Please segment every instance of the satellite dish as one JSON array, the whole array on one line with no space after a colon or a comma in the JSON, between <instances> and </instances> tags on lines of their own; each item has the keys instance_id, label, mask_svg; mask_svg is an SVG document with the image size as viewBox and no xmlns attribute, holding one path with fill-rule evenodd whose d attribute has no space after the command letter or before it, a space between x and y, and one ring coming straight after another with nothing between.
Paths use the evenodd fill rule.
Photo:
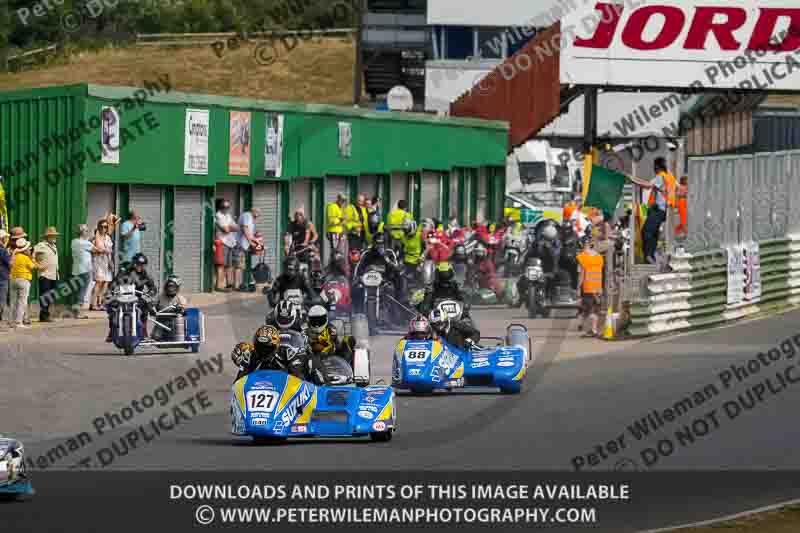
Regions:
<instances>
[{"instance_id":1,"label":"satellite dish","mask_svg":"<svg viewBox=\"0 0 800 533\"><path fill-rule=\"evenodd\" d=\"M407 87L399 85L392 88L387 95L387 104L389 109L393 111L410 111L413 107L413 96Z\"/></svg>"}]
</instances>

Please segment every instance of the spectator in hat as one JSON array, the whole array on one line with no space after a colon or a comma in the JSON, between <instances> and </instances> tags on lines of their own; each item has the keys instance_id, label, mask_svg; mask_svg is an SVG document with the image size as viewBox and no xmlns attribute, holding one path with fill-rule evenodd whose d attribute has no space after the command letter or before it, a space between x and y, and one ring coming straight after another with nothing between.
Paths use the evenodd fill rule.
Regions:
<instances>
[{"instance_id":1,"label":"spectator in hat","mask_svg":"<svg viewBox=\"0 0 800 533\"><path fill-rule=\"evenodd\" d=\"M90 305L90 310L95 311L102 311L104 295L108 284L112 281L114 276L113 259L113 242L109 234L110 228L110 224L107 218L99 220L97 223L93 243L95 250L93 253L93 259L94 287Z\"/></svg>"},{"instance_id":2,"label":"spectator in hat","mask_svg":"<svg viewBox=\"0 0 800 533\"><path fill-rule=\"evenodd\" d=\"M28 303L33 275L33 271L39 268L39 265L35 262L31 256L31 243L24 238L18 238L16 241L16 247L12 256L10 276L11 284L11 302L13 311L11 326L21 328L29 328L30 326L24 323L24 318L27 312Z\"/></svg>"},{"instance_id":3,"label":"spectator in hat","mask_svg":"<svg viewBox=\"0 0 800 533\"><path fill-rule=\"evenodd\" d=\"M93 270L92 254L99 252L90 239L92 235L88 225L82 224L78 226L77 237L71 241L72 265L72 276L78 278L77 285L79 289L77 300L73 308L73 313L75 318L88 319L88 315L81 312L81 304L85 301L91 282L91 278Z\"/></svg>"},{"instance_id":4,"label":"spectator in hat","mask_svg":"<svg viewBox=\"0 0 800 533\"><path fill-rule=\"evenodd\" d=\"M7 307L9 287L9 282L11 263L11 255L6 247L9 235L5 230L0 229L0 324L1 324Z\"/></svg>"},{"instance_id":5,"label":"spectator in hat","mask_svg":"<svg viewBox=\"0 0 800 533\"><path fill-rule=\"evenodd\" d=\"M10 235L8 239L8 248L12 255L16 248L16 241L21 238L27 238L28 236L23 227L17 226L10 229Z\"/></svg>"},{"instance_id":6,"label":"spectator in hat","mask_svg":"<svg viewBox=\"0 0 800 533\"><path fill-rule=\"evenodd\" d=\"M59 235L55 227L48 227L42 236L43 240L36 245L33 251L36 262L39 266L39 301L40 309L39 318L40 322L52 322L53 320L50 315L50 305L55 301L58 281L59 279L59 260L56 242Z\"/></svg>"}]
</instances>

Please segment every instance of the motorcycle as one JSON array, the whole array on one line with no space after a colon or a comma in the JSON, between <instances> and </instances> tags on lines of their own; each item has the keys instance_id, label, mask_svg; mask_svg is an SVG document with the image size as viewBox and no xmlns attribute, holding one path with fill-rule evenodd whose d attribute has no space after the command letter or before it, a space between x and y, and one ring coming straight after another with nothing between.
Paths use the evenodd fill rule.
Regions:
<instances>
[{"instance_id":1,"label":"motorcycle","mask_svg":"<svg viewBox=\"0 0 800 533\"><path fill-rule=\"evenodd\" d=\"M386 278L385 265L371 265L357 282L363 289L363 300L362 304L367 316L370 336L377 335L379 323L391 322L391 317L392 307L389 299L385 297L385 293L394 294L394 287Z\"/></svg>"},{"instance_id":2,"label":"motorcycle","mask_svg":"<svg viewBox=\"0 0 800 533\"><path fill-rule=\"evenodd\" d=\"M521 234L513 234L509 233L504 238L504 251L503 255L504 269L504 277L515 277L519 275L522 269L522 265L526 247L526 237Z\"/></svg>"},{"instance_id":3,"label":"motorcycle","mask_svg":"<svg viewBox=\"0 0 800 533\"><path fill-rule=\"evenodd\" d=\"M200 345L205 341L206 322L204 314L197 308L182 309L172 306L156 312L152 311L154 305L150 296L136 289L135 284L123 284L116 289L113 296L116 305L113 311L116 315L115 327L112 328L112 342L119 349L123 350L126 355L132 355L139 346L146 346L160 348L180 347L198 354ZM159 329L160 335L158 339L144 337L144 327L147 321L151 322ZM140 308L140 299L148 311L143 314ZM170 322L171 327L163 322Z\"/></svg>"},{"instance_id":4,"label":"motorcycle","mask_svg":"<svg viewBox=\"0 0 800 533\"><path fill-rule=\"evenodd\" d=\"M546 294L544 273L542 267L542 261L538 258L533 258L529 260L524 273L528 283L527 299L526 304L529 318L533 319L538 316L549 317L549 310L546 306Z\"/></svg>"},{"instance_id":5,"label":"motorcycle","mask_svg":"<svg viewBox=\"0 0 800 533\"><path fill-rule=\"evenodd\" d=\"M383 442L390 441L396 428L396 407L392 387L360 384L359 374L341 357L332 355L321 358L321 372L329 385L316 385L299 376L278 370L257 370L237 378L232 387L230 407L232 423L231 432L235 435L252 437L256 444L282 442L291 437L361 437L369 435L373 441ZM291 361L303 355L308 349L307 340L303 334L285 330L281 335L282 360Z\"/></svg>"},{"instance_id":6,"label":"motorcycle","mask_svg":"<svg viewBox=\"0 0 800 533\"><path fill-rule=\"evenodd\" d=\"M330 320L335 320L344 317L349 317L352 312L352 303L350 285L346 277L341 275L329 276L325 278L321 287L320 296L323 301L327 306Z\"/></svg>"}]
</instances>

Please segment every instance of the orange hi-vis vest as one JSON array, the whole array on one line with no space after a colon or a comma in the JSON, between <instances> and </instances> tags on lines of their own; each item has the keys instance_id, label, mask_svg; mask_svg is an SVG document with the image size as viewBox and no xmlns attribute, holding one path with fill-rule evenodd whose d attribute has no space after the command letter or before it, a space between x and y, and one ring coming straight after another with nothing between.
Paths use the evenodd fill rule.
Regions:
<instances>
[{"instance_id":1,"label":"orange hi-vis vest","mask_svg":"<svg viewBox=\"0 0 800 533\"><path fill-rule=\"evenodd\" d=\"M577 260L585 272L581 291L585 294L598 294L602 292L602 276L604 261L603 256L598 254L590 254L586 252L582 252L577 256Z\"/></svg>"},{"instance_id":2,"label":"orange hi-vis vest","mask_svg":"<svg viewBox=\"0 0 800 533\"><path fill-rule=\"evenodd\" d=\"M666 191L666 202L668 206L674 208L677 204L677 180L670 172L662 171L656 175L661 175L664 179ZM648 205L651 206L656 203L656 194L660 193L653 189L650 194L648 201Z\"/></svg>"}]
</instances>

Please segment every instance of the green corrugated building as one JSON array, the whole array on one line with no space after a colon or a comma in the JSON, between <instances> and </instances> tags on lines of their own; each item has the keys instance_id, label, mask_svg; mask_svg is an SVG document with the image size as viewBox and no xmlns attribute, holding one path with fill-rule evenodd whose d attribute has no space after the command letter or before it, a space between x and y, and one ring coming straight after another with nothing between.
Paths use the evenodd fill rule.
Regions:
<instances>
[{"instance_id":1,"label":"green corrugated building","mask_svg":"<svg viewBox=\"0 0 800 533\"><path fill-rule=\"evenodd\" d=\"M35 240L47 226L55 225L63 235L59 244L63 273L70 273L69 243L79 223L93 224L108 211L123 215L134 208L148 223L141 242L158 279L173 270L183 278L188 292L210 291L212 274L213 200L222 197L230 199L236 212L257 205L264 214L257 227L268 238L268 262L275 268L280 260L280 239L291 211L303 206L321 233L324 229L324 205L342 191L353 199L359 191L380 197L385 211L402 198L408 199L417 218L457 216L463 224L476 219L495 220L502 216L508 128L506 123L320 105L307 105L182 93L169 90L168 81L146 81L145 89L76 85L0 93L0 169L9 203L10 225L22 225ZM281 116L282 148L267 166L267 121L275 125ZM186 154L207 153L206 173L187 172ZM188 109L208 113L207 130L194 119L194 136L187 140ZM231 132L231 115L238 112L249 113L249 127ZM110 133L112 150L102 157L103 135ZM280 174L274 171L279 158Z\"/></svg>"}]
</instances>

